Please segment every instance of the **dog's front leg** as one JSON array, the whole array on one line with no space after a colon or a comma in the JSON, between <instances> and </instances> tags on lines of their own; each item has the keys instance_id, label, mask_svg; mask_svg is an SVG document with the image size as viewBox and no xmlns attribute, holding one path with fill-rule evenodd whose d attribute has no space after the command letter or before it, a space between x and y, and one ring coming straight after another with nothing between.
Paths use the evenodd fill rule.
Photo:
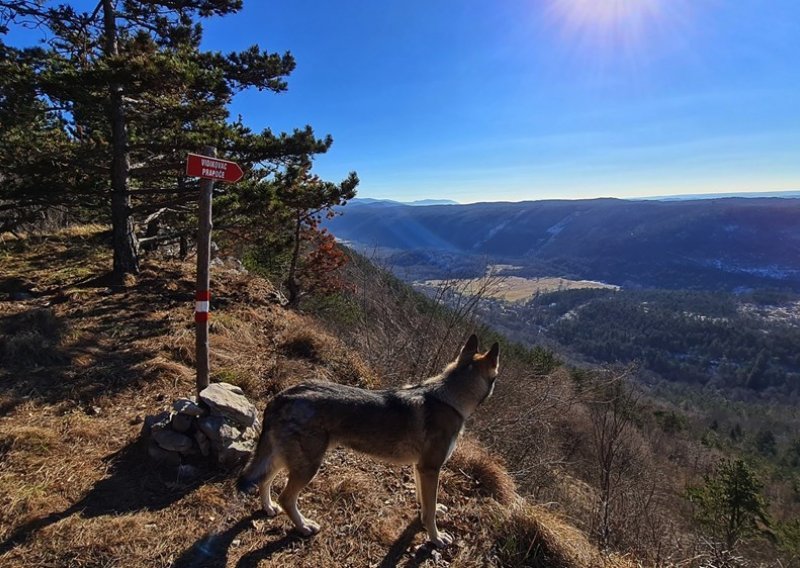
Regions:
<instances>
[{"instance_id":1,"label":"dog's front leg","mask_svg":"<svg viewBox=\"0 0 800 568\"><path fill-rule=\"evenodd\" d=\"M414 466L415 493L417 505L422 506L421 487L420 476L418 468ZM448 507L443 504L436 502L436 512L440 514L444 514L448 511Z\"/></svg>"},{"instance_id":2,"label":"dog's front leg","mask_svg":"<svg viewBox=\"0 0 800 568\"><path fill-rule=\"evenodd\" d=\"M439 476L439 468L424 468L416 465L416 471L419 482L421 497L421 519L424 526L427 531L430 542L438 547L442 547L452 543L453 539L450 535L437 529L435 516L437 511L437 500Z\"/></svg>"}]
</instances>

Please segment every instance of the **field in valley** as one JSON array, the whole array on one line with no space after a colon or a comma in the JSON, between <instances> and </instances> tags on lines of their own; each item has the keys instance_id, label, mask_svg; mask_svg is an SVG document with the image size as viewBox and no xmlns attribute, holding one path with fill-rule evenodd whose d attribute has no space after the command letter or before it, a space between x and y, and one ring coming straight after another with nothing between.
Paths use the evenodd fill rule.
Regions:
<instances>
[{"instance_id":1,"label":"field in valley","mask_svg":"<svg viewBox=\"0 0 800 568\"><path fill-rule=\"evenodd\" d=\"M511 302L523 302L539 294L559 291L579 289L609 289L618 290L618 286L587 280L573 280L556 277L528 278L515 276L491 275L478 278L464 279L432 280L419 281L414 283L417 288L440 289L448 288L469 295L479 294Z\"/></svg>"}]
</instances>

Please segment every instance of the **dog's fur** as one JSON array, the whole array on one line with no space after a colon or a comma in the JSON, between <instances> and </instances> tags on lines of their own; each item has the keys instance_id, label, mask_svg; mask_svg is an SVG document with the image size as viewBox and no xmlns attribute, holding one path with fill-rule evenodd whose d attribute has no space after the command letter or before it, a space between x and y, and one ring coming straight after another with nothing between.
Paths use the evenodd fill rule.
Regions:
<instances>
[{"instance_id":1,"label":"dog's fur","mask_svg":"<svg viewBox=\"0 0 800 568\"><path fill-rule=\"evenodd\" d=\"M439 547L453 542L451 536L437 529L435 518L440 469L452 453L467 417L492 393L499 366L499 347L496 342L486 353L478 353L478 338L472 334L456 359L441 374L418 385L404 388L372 391L333 383L309 382L286 389L270 402L265 411L262 431L256 450L237 483L238 490L250 493L259 488L263 509L270 517L278 513L271 496L271 484L280 469L288 469L288 481L277 500L300 533L307 536L319 531L319 525L303 516L297 509L297 495L314 477L329 446L342 445L399 464L415 464L416 498L421 507L421 519L432 543Z\"/></svg>"}]
</instances>

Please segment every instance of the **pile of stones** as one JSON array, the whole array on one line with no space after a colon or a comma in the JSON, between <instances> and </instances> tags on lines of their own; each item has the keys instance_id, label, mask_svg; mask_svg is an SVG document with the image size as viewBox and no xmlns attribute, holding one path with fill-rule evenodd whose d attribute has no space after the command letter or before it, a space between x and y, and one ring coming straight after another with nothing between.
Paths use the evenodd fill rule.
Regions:
<instances>
[{"instance_id":1,"label":"pile of stones","mask_svg":"<svg viewBox=\"0 0 800 568\"><path fill-rule=\"evenodd\" d=\"M213 383L200 392L197 399L182 398L175 401L171 410L144 418L143 435L148 438L148 455L159 463L177 467L190 462L196 463L206 460L224 468L233 468L246 460L255 446L260 428L257 409L247 398L239 387L226 383Z\"/></svg>"}]
</instances>

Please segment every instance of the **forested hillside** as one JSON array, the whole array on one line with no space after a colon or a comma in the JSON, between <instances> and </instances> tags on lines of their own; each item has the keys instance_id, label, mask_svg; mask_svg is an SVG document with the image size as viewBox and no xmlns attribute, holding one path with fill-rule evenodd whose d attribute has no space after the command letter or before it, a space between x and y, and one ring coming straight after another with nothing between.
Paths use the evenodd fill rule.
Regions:
<instances>
[{"instance_id":1,"label":"forested hillside","mask_svg":"<svg viewBox=\"0 0 800 568\"><path fill-rule=\"evenodd\" d=\"M795 221L800 215L800 199L769 199L727 199L666 202L654 201L628 201L611 199L454 205L417 208L376 204L352 208L327 224L336 236L368 252L375 250L406 279L482 276L487 262L517 265L516 276L554 276L596 280L627 287L728 290L744 287L800 288L800 232Z\"/></svg>"},{"instance_id":2,"label":"forested hillside","mask_svg":"<svg viewBox=\"0 0 800 568\"><path fill-rule=\"evenodd\" d=\"M636 361L669 381L715 386L722 389L742 389L765 393L769 396L796 397L800 394L800 358L796 349L800 342L800 312L796 295L776 294L774 300L758 295L739 296L720 293L663 291L615 291L577 290L542 294L519 309L519 318L532 326L527 333L535 336L541 328L549 338L594 361L606 363L630 363Z\"/></svg>"}]
</instances>

